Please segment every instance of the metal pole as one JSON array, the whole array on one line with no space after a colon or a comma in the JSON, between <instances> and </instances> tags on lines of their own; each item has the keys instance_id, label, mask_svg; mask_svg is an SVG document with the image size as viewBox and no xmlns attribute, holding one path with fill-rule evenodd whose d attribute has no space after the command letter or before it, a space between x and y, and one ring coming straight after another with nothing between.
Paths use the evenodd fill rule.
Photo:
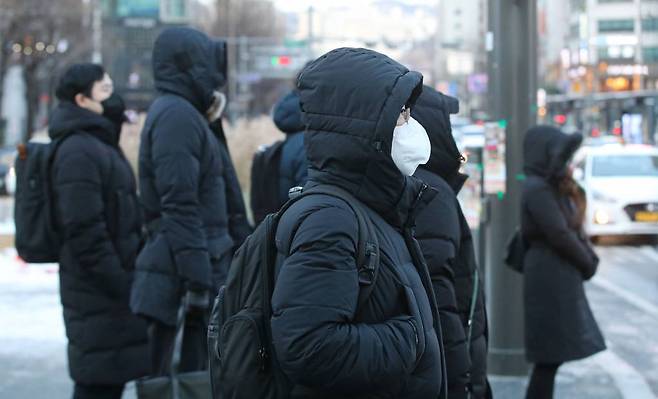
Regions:
<instances>
[{"instance_id":1,"label":"metal pole","mask_svg":"<svg viewBox=\"0 0 658 399\"><path fill-rule=\"evenodd\" d=\"M537 40L536 23L536 0L490 0L490 31L493 36L493 46L489 54L490 107L493 118L506 121L506 169L507 173L506 192L504 196L489 196L487 200L489 220L485 232L486 249L485 254L485 283L489 320L489 373L499 375L523 375L527 373L524 350L523 299L522 278L504 265L503 260L506 242L520 222L520 186L522 178L522 142L524 133L536 120L536 44Z\"/></svg>"},{"instance_id":2,"label":"metal pole","mask_svg":"<svg viewBox=\"0 0 658 399\"><path fill-rule=\"evenodd\" d=\"M238 92L235 100L239 103L239 116L242 118L248 117L248 103L250 96L250 89L249 85L246 81L248 69L248 59L249 55L248 48L248 38L245 36L240 36L239 40L238 57L238 62L237 64L238 70L236 74Z\"/></svg>"},{"instance_id":3,"label":"metal pole","mask_svg":"<svg viewBox=\"0 0 658 399\"><path fill-rule=\"evenodd\" d=\"M314 14L314 10L313 6L309 6L308 11L308 22L307 45L307 57L309 60L313 58L314 32L314 27L313 22Z\"/></svg>"},{"instance_id":4,"label":"metal pole","mask_svg":"<svg viewBox=\"0 0 658 399\"><path fill-rule=\"evenodd\" d=\"M92 24L92 43L93 47L92 58L92 62L98 64L102 64L102 10L100 0L93 0L92 7L93 7Z\"/></svg>"}]
</instances>

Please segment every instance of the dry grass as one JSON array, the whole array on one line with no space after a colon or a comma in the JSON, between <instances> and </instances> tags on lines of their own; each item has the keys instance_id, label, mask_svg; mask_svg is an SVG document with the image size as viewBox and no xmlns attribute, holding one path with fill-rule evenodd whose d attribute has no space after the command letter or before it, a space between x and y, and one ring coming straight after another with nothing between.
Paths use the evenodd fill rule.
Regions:
<instances>
[{"instance_id":1,"label":"dry grass","mask_svg":"<svg viewBox=\"0 0 658 399\"><path fill-rule=\"evenodd\" d=\"M128 123L124 124L122 130L120 138L120 145L136 176L137 177L139 148L141 132L147 115L143 113L139 115L138 123Z\"/></svg>"},{"instance_id":2,"label":"dry grass","mask_svg":"<svg viewBox=\"0 0 658 399\"><path fill-rule=\"evenodd\" d=\"M238 120L234 125L225 125L227 139L233 162L245 197L250 191L250 172L253 155L259 146L284 138L283 134L277 129L270 118L265 115L259 118ZM141 114L138 123L132 124L125 124L122 131L120 144L127 158L137 175L137 170L140 135L145 119L145 114Z\"/></svg>"},{"instance_id":3,"label":"dry grass","mask_svg":"<svg viewBox=\"0 0 658 399\"><path fill-rule=\"evenodd\" d=\"M253 156L259 146L270 144L277 140L283 139L284 135L275 126L269 117L263 116L255 119L245 120L240 120L233 125L228 125L225 127L228 144L234 164L244 194L250 193L250 175Z\"/></svg>"}]
</instances>

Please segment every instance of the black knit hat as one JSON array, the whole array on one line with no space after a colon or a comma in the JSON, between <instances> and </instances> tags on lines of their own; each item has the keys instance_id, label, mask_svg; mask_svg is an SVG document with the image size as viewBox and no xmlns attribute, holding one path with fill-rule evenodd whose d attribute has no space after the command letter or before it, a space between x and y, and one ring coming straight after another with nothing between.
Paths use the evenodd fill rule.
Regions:
<instances>
[{"instance_id":1,"label":"black knit hat","mask_svg":"<svg viewBox=\"0 0 658 399\"><path fill-rule=\"evenodd\" d=\"M92 87L95 82L102 80L105 73L104 69L101 65L89 63L80 63L69 66L62 76L56 89L56 97L61 101L73 102L76 95L80 93L90 96Z\"/></svg>"}]
</instances>

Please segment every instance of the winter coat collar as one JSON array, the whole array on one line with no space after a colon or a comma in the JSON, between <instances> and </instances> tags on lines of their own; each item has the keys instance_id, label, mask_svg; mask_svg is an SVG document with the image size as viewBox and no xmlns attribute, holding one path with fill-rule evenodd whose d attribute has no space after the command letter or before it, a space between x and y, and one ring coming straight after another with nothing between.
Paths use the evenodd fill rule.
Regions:
<instances>
[{"instance_id":1,"label":"winter coat collar","mask_svg":"<svg viewBox=\"0 0 658 399\"><path fill-rule=\"evenodd\" d=\"M100 115L69 102L61 102L55 110L51 119L49 129L49 135L51 139L61 138L69 134L79 132L84 132L94 136L108 145L117 146L119 139L119 135L113 123L106 118Z\"/></svg>"},{"instance_id":2,"label":"winter coat collar","mask_svg":"<svg viewBox=\"0 0 658 399\"><path fill-rule=\"evenodd\" d=\"M455 195L459 194L459 193L463 187L469 176L465 174L459 173L455 173L450 179L446 180L446 181L454 191Z\"/></svg>"}]
</instances>

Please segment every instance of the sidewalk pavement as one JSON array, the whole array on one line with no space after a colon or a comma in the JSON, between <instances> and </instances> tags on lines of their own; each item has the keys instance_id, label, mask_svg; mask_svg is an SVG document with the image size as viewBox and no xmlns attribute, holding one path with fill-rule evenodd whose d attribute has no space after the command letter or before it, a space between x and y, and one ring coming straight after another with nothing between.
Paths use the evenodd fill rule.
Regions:
<instances>
[{"instance_id":1,"label":"sidewalk pavement","mask_svg":"<svg viewBox=\"0 0 658 399\"><path fill-rule=\"evenodd\" d=\"M567 363L558 370L554 397L557 399L566 398L589 399L625 399L616 385L614 379L601 367L600 362L605 360L606 355L598 355L578 362ZM489 376L495 399L524 399L528 381L528 377Z\"/></svg>"},{"instance_id":2,"label":"sidewalk pavement","mask_svg":"<svg viewBox=\"0 0 658 399\"><path fill-rule=\"evenodd\" d=\"M607 288L605 280L596 276L592 281L586 284L586 290L593 312L606 340L607 350L586 359L567 363L559 368L556 380L555 399L658 399L658 376L652 371L658 369L658 319L644 309L637 307ZM489 376L495 399L524 399L528 381L528 376L519 377Z\"/></svg>"},{"instance_id":3,"label":"sidewalk pavement","mask_svg":"<svg viewBox=\"0 0 658 399\"><path fill-rule=\"evenodd\" d=\"M13 261L10 255L0 254L0 318L3 322L0 331L0 398L64 399L71 398L72 384L67 374L65 351L66 345L59 301L56 265L22 266ZM609 350L584 360L567 363L558 370L555 398L598 399L654 399L658 390L658 373L654 373L658 366L658 319L639 308L633 307L596 282L587 284L587 291L593 310L607 340ZM495 399L523 399L528 377L512 377L490 376ZM135 399L135 393L133 384L128 384L123 399Z\"/></svg>"}]
</instances>

